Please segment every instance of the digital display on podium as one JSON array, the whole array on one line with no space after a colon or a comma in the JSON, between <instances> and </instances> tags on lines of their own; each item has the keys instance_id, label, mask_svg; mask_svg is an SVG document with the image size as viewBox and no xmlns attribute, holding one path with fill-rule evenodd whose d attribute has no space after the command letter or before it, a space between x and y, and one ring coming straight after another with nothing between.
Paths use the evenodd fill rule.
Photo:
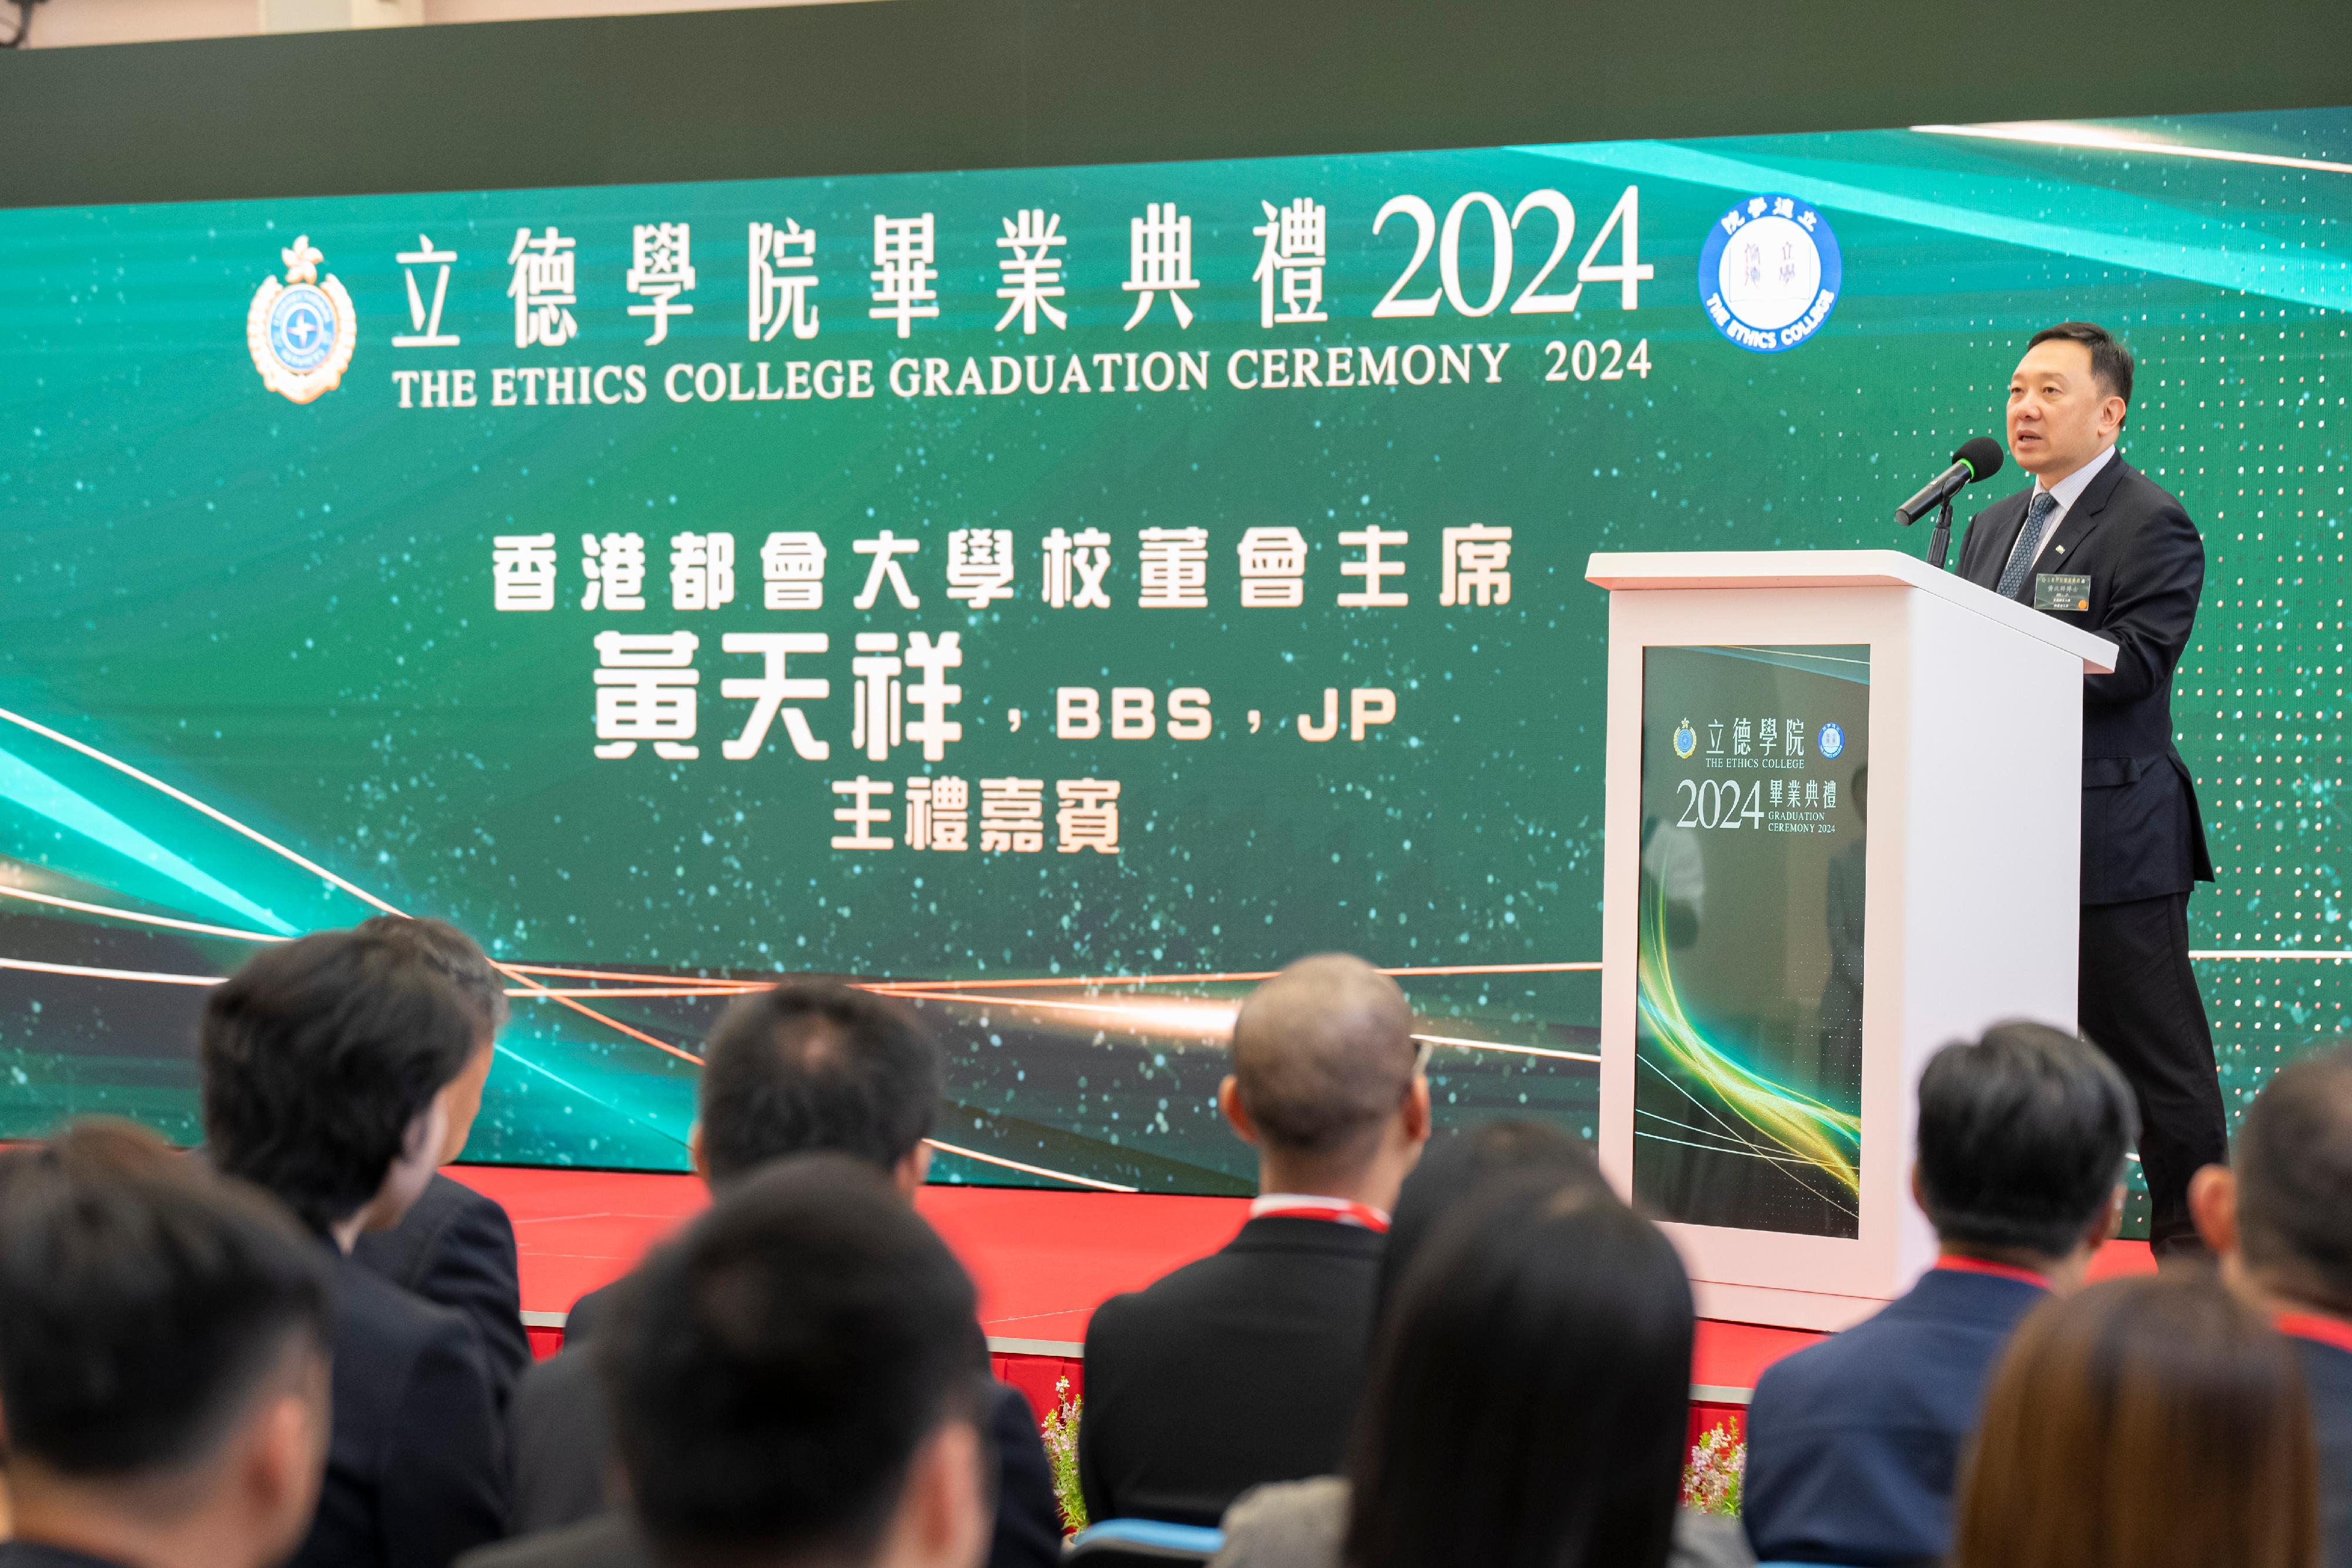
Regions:
<instances>
[{"instance_id":1,"label":"digital display on podium","mask_svg":"<svg viewBox=\"0 0 2352 1568\"><path fill-rule=\"evenodd\" d=\"M1858 1236L1870 651L1867 645L1650 647L1644 653L1633 1189L1659 1217L1679 1222L1847 1239Z\"/></svg>"}]
</instances>

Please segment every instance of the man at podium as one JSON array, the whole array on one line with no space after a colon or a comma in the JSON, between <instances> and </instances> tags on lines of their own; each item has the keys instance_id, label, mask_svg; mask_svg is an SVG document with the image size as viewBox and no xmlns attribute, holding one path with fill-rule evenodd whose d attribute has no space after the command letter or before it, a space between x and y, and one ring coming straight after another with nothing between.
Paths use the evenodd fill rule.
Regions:
<instances>
[{"instance_id":1,"label":"man at podium","mask_svg":"<svg viewBox=\"0 0 2352 1568\"><path fill-rule=\"evenodd\" d=\"M2114 444L2128 413L2134 367L2130 351L2098 325L2068 321L2034 334L2009 384L2006 420L2010 451L2035 484L1973 516L1965 537L1958 571L1967 579L2117 643L2114 673L2085 676L2078 1026L2126 1074L2140 1104L2142 1165L2152 1204L2151 1244L2158 1256L2200 1251L2187 1206L2188 1183L2200 1166L2227 1160L2227 1134L2209 1026L2188 953L2186 906L2194 882L2214 880L2191 779L2175 743L2169 705L2174 671L2193 628L2205 570L2201 538L2178 499L2126 462Z\"/></svg>"}]
</instances>

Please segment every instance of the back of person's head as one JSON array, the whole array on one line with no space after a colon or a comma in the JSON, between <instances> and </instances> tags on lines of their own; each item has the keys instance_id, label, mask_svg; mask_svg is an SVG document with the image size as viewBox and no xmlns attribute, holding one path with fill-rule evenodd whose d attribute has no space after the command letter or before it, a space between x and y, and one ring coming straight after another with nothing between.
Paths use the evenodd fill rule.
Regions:
<instances>
[{"instance_id":1,"label":"back of person's head","mask_svg":"<svg viewBox=\"0 0 2352 1568\"><path fill-rule=\"evenodd\" d=\"M909 1157L931 1130L943 1088L940 1049L919 1019L901 1003L835 982L795 981L743 998L723 1013L708 1043L699 1094L699 1145L704 1172L715 1185L735 1180L780 1157L818 1152L844 1153L887 1172Z\"/></svg>"},{"instance_id":2,"label":"back of person's head","mask_svg":"<svg viewBox=\"0 0 2352 1568\"><path fill-rule=\"evenodd\" d=\"M383 939L405 949L451 984L474 1017L478 1040L488 1040L507 1024L510 1009L504 980L478 944L459 928L437 919L379 915L354 927L359 934Z\"/></svg>"},{"instance_id":3,"label":"back of person's head","mask_svg":"<svg viewBox=\"0 0 2352 1568\"><path fill-rule=\"evenodd\" d=\"M2236 1181L2238 1243L2244 1266L2268 1285L2339 1312L2352 1313L2352 1044L2340 1043L2281 1069L2256 1096L2241 1121L2231 1160Z\"/></svg>"},{"instance_id":4,"label":"back of person's head","mask_svg":"<svg viewBox=\"0 0 2352 1568\"><path fill-rule=\"evenodd\" d=\"M436 1096L465 1069L478 1044L472 1015L455 988L399 941L362 931L335 931L264 948L208 995L200 1029L203 1110L208 1153L222 1170L261 1185L320 1232L348 1219L377 1197L395 1162L421 1157L429 1176L443 1130Z\"/></svg>"},{"instance_id":5,"label":"back of person's head","mask_svg":"<svg viewBox=\"0 0 2352 1568\"><path fill-rule=\"evenodd\" d=\"M1954 1568L2315 1568L2318 1544L2313 1437L2296 1357L2257 1312L2208 1273L2112 1281L2042 1304L2023 1322L1996 1371L1956 1499Z\"/></svg>"},{"instance_id":6,"label":"back of person's head","mask_svg":"<svg viewBox=\"0 0 2352 1568\"><path fill-rule=\"evenodd\" d=\"M1328 953L1296 961L1252 991L1235 1019L1231 1052L1234 1092L1266 1147L1293 1157L1341 1164L1369 1153L1412 1089L1417 1053L1410 1009L1395 982L1356 957Z\"/></svg>"},{"instance_id":7,"label":"back of person's head","mask_svg":"<svg viewBox=\"0 0 2352 1568\"><path fill-rule=\"evenodd\" d=\"M1350 1469L1350 1516L1343 1560L1351 1568L1659 1568L1667 1561L1683 1469L1694 1322L1692 1294L1675 1251L1655 1227L1605 1192L1538 1170L1509 1177L1443 1220L1403 1281L1391 1318L1381 1332Z\"/></svg>"},{"instance_id":8,"label":"back of person's head","mask_svg":"<svg viewBox=\"0 0 2352 1568\"><path fill-rule=\"evenodd\" d=\"M969 1480L984 1534L986 1509L979 1477L953 1473L982 1459L976 1427L985 1362L971 1283L941 1241L868 1162L834 1154L781 1161L723 1189L711 1207L631 1276L591 1349L611 1398L620 1457L635 1509L657 1556L667 1563L864 1563L941 1486Z\"/></svg>"},{"instance_id":9,"label":"back of person's head","mask_svg":"<svg viewBox=\"0 0 2352 1568\"><path fill-rule=\"evenodd\" d=\"M331 1300L324 1249L265 1195L219 1176L128 1123L90 1122L0 1157L0 1398L18 1532L36 1539L92 1542L169 1527L188 1515L209 1509L213 1537L245 1545L256 1563L282 1557L307 1527L323 1459Z\"/></svg>"},{"instance_id":10,"label":"back of person's head","mask_svg":"<svg viewBox=\"0 0 2352 1568\"><path fill-rule=\"evenodd\" d=\"M1929 1061L1918 1086L1917 1167L1919 1202L1943 1241L1959 1246L2063 1257L2083 1243L2111 1201L2138 1126L2135 1103L2121 1075L2096 1048L2061 1030L2026 1021L1990 1028L1979 1041L1947 1045Z\"/></svg>"},{"instance_id":11,"label":"back of person's head","mask_svg":"<svg viewBox=\"0 0 2352 1568\"><path fill-rule=\"evenodd\" d=\"M1549 1176L1559 1188L1609 1192L1606 1180L1587 1145L1558 1129L1532 1121L1502 1120L1487 1123L1433 1145L1403 1183L1381 1258L1375 1294L1375 1322L1384 1322L1403 1277L1442 1221L1481 1193L1501 1182L1525 1176Z\"/></svg>"}]
</instances>

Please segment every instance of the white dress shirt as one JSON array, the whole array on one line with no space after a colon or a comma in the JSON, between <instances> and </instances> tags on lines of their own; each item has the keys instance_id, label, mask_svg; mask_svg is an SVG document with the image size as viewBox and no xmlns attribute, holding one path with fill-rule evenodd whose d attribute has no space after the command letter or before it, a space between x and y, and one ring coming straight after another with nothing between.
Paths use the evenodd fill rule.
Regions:
<instances>
[{"instance_id":1,"label":"white dress shirt","mask_svg":"<svg viewBox=\"0 0 2352 1568\"><path fill-rule=\"evenodd\" d=\"M2033 495L2046 493L2054 497L2055 505L2044 523L2033 566L2055 571L2059 563L2048 554L2063 521L2084 489L2115 457L2116 448L2111 444L2087 463L2053 485L2046 486L2037 477ZM2031 513L2033 497L2029 497L2027 515Z\"/></svg>"}]
</instances>

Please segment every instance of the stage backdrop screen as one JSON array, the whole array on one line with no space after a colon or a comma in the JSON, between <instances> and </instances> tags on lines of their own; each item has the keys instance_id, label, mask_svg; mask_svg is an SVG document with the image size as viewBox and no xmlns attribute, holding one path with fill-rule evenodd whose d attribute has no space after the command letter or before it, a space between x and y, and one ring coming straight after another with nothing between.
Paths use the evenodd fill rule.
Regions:
<instances>
[{"instance_id":1,"label":"stage backdrop screen","mask_svg":"<svg viewBox=\"0 0 2352 1568\"><path fill-rule=\"evenodd\" d=\"M1401 973L1429 1039L1442 1120L1526 1113L1589 1134L1594 1112L1605 596L1581 578L1592 550L1924 545L1888 515L1966 437L1998 433L2005 381L2031 330L2072 317L2108 322L2140 356L2126 455L2181 497L2209 544L2208 591L2174 705L2224 878L2191 905L2231 1104L2340 1019L2344 382L2352 113L2332 112L1129 166L8 211L0 226L0 1134L110 1111L197 1138L192 1039L206 985L265 944L392 910L454 920L508 967L515 1004L470 1158L678 1169L706 1033L729 999L781 974L842 975L908 998L949 1043L941 1178L1243 1192L1255 1165L1213 1109L1231 1011L1253 977L1302 953L1346 948ZM1725 999L1743 964L1712 869L1696 945L1680 948L1668 863L1661 948L1741 1071L1799 1062L1827 1113L1851 1105L1835 908L1862 790L1814 752L1824 834L1761 837L1793 891L1744 937L1806 955L1770 1003ZM1848 699L1818 650L1778 664L1697 653L1657 680L1781 684L1686 716L1822 721ZM1736 1199L1801 1229L1840 1223L1758 1188Z\"/></svg>"}]
</instances>

